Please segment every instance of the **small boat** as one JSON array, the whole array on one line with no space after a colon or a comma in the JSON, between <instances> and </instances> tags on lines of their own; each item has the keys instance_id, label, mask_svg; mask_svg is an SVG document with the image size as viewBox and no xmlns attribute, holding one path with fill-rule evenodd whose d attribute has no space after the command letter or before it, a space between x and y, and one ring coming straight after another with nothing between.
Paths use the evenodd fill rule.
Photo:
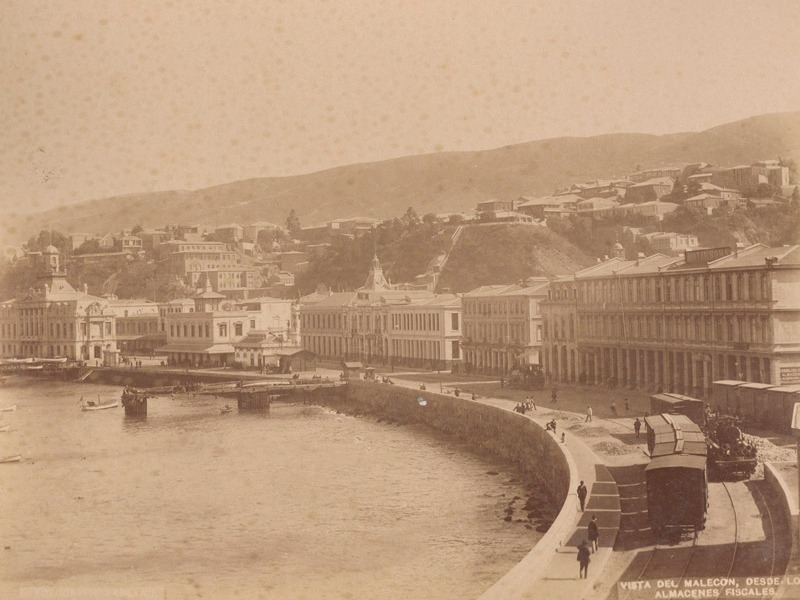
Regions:
<instances>
[{"instance_id":1,"label":"small boat","mask_svg":"<svg viewBox=\"0 0 800 600\"><path fill-rule=\"evenodd\" d=\"M21 455L12 455L10 456L0 457L0 463L5 463L20 462L21 460Z\"/></svg>"},{"instance_id":2,"label":"small boat","mask_svg":"<svg viewBox=\"0 0 800 600\"><path fill-rule=\"evenodd\" d=\"M228 405L225 405L220 411L221 414L225 414L231 412L232 412L233 408Z\"/></svg>"},{"instance_id":3,"label":"small boat","mask_svg":"<svg viewBox=\"0 0 800 600\"><path fill-rule=\"evenodd\" d=\"M115 401L110 403L104 404L98 404L90 400L87 404L82 406L80 410L87 411L91 411L102 410L106 409L115 408L119 406L119 401Z\"/></svg>"},{"instance_id":4,"label":"small boat","mask_svg":"<svg viewBox=\"0 0 800 600\"><path fill-rule=\"evenodd\" d=\"M10 425L6 424L7 425L0 425L0 433L2 432L6 432L10 430Z\"/></svg>"},{"instance_id":5,"label":"small boat","mask_svg":"<svg viewBox=\"0 0 800 600\"><path fill-rule=\"evenodd\" d=\"M0 408L0 412L5 412L16 411L17 407L17 405L16 404L6 407Z\"/></svg>"}]
</instances>

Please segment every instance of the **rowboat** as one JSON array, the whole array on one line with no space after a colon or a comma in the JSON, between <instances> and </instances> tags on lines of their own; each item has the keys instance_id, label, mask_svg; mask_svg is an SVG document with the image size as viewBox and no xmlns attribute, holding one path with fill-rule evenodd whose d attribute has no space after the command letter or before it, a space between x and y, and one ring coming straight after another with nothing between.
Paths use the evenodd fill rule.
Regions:
<instances>
[{"instance_id":1,"label":"rowboat","mask_svg":"<svg viewBox=\"0 0 800 600\"><path fill-rule=\"evenodd\" d=\"M21 455L12 455L10 456L0 457L0 463L5 463L20 462L21 460Z\"/></svg>"},{"instance_id":2,"label":"rowboat","mask_svg":"<svg viewBox=\"0 0 800 600\"><path fill-rule=\"evenodd\" d=\"M0 412L5 412L16 411L17 407L17 405L16 404L6 407L0 408Z\"/></svg>"},{"instance_id":3,"label":"rowboat","mask_svg":"<svg viewBox=\"0 0 800 600\"><path fill-rule=\"evenodd\" d=\"M225 414L230 412L234 409L233 408L227 405L221 409L220 412L221 414Z\"/></svg>"},{"instance_id":4,"label":"rowboat","mask_svg":"<svg viewBox=\"0 0 800 600\"><path fill-rule=\"evenodd\" d=\"M95 404L90 401L90 404L84 405L81 408L82 411L93 411L114 408L119 406L119 401L115 401L111 403L103 404Z\"/></svg>"},{"instance_id":5,"label":"rowboat","mask_svg":"<svg viewBox=\"0 0 800 600\"><path fill-rule=\"evenodd\" d=\"M5 432L10 430L10 425L6 424L7 425L1 425L0 428L0 432Z\"/></svg>"}]
</instances>

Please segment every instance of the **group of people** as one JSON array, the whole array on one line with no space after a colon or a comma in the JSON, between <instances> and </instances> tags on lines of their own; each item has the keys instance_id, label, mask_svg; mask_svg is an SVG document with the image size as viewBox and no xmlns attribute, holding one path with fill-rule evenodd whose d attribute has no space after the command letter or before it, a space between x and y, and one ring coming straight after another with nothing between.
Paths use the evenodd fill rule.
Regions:
<instances>
[{"instance_id":1,"label":"group of people","mask_svg":"<svg viewBox=\"0 0 800 600\"><path fill-rule=\"evenodd\" d=\"M514 411L524 415L527 411L532 410L536 410L537 408L533 400L533 396L529 396L531 397L526 397L525 401L517 404L514 408Z\"/></svg>"},{"instance_id":2,"label":"group of people","mask_svg":"<svg viewBox=\"0 0 800 600\"><path fill-rule=\"evenodd\" d=\"M590 555L598 550L599 544L599 530L596 515L593 515L587 526L587 539L584 539L578 547L577 561L579 562L579 578L588 578L588 566L590 562Z\"/></svg>"},{"instance_id":3,"label":"group of people","mask_svg":"<svg viewBox=\"0 0 800 600\"><path fill-rule=\"evenodd\" d=\"M584 578L588 577L588 566L590 562L590 555L598 549L599 545L599 529L596 515L593 515L587 526L587 537L578 547L578 552L577 559L579 563L579 578ZM577 495L579 500L581 513L585 510L585 503L589 490L582 479L577 489Z\"/></svg>"}]
</instances>

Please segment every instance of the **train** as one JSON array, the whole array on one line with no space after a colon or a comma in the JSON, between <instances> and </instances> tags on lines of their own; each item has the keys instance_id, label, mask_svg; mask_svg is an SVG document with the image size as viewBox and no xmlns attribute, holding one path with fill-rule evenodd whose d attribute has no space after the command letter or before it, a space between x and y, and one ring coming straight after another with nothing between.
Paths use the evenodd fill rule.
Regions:
<instances>
[{"instance_id":1,"label":"train","mask_svg":"<svg viewBox=\"0 0 800 600\"><path fill-rule=\"evenodd\" d=\"M695 535L705 527L708 505L707 450L705 434L688 416L680 414L658 414L645 417L648 449L651 459L645 470L648 516L652 531L658 537L676 532L692 531Z\"/></svg>"},{"instance_id":2,"label":"train","mask_svg":"<svg viewBox=\"0 0 800 600\"><path fill-rule=\"evenodd\" d=\"M651 395L651 410L656 413L682 414L690 418L706 434L708 476L722 480L749 478L754 472L757 465L757 453L755 445L749 442L739 429L744 419L733 412L725 412L731 408L727 403L713 411L701 400L677 394L668 393ZM747 390L771 387L760 384L747 384Z\"/></svg>"}]
</instances>

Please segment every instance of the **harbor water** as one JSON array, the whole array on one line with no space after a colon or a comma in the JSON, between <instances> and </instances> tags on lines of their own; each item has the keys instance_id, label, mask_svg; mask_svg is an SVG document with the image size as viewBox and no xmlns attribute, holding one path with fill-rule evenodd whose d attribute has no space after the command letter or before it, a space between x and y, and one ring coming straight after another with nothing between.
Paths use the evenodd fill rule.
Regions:
<instances>
[{"instance_id":1,"label":"harbor water","mask_svg":"<svg viewBox=\"0 0 800 600\"><path fill-rule=\"evenodd\" d=\"M21 462L0 465L0 597L67 597L70 590L117 590L117 596L183 598L387 598L475 598L516 564L541 538L522 510L531 491L513 468L472 452L468 447L424 429L338 414L317 406L275 403L268 413L220 413L226 399L183 395L151 399L146 420L126 419L122 408L81 412L80 400L109 401L120 399L120 387L18 379L1 384L0 407L17 404L17 411L0 413L11 429L0 434L0 456L22 454Z\"/></svg>"}]
</instances>

